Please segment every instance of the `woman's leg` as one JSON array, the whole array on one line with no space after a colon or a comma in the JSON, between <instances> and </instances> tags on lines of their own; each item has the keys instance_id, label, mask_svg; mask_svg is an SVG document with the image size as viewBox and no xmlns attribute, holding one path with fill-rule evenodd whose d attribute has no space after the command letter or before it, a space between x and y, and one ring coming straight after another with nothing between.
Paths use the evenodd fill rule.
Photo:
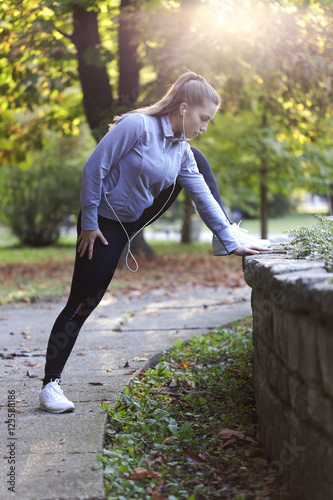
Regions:
<instances>
[{"instance_id":1,"label":"woman's leg","mask_svg":"<svg viewBox=\"0 0 333 500\"><path fill-rule=\"evenodd\" d=\"M194 147L190 147L193 153L200 172L203 175L204 179L216 201L218 202L224 213L228 221L231 222L224 208L222 200L219 191L214 175L207 159L203 153L198 149Z\"/></svg>"},{"instance_id":2,"label":"woman's leg","mask_svg":"<svg viewBox=\"0 0 333 500\"><path fill-rule=\"evenodd\" d=\"M68 358L72 350L81 328L85 321L101 300L114 274L119 259L127 240L124 230L119 223L100 217L99 226L109 245L104 245L98 238L94 243L93 259L89 260L86 253L82 258L77 253L75 263L71 289L68 301L65 307L59 315L54 324L48 343L46 358L44 385L52 380L59 379ZM133 224L125 224L127 230L131 235ZM79 216L78 231L81 230Z\"/></svg>"},{"instance_id":3,"label":"woman's leg","mask_svg":"<svg viewBox=\"0 0 333 500\"><path fill-rule=\"evenodd\" d=\"M155 199L153 204L145 210L137 222L137 230L146 225L150 224L159 218L173 203L182 189L182 188L176 181L175 186L171 186L160 193ZM202 152L196 148L191 147L200 172L203 176L211 192L215 199L221 207L228 221L231 222L224 208L216 181L213 173L208 161Z\"/></svg>"}]
</instances>

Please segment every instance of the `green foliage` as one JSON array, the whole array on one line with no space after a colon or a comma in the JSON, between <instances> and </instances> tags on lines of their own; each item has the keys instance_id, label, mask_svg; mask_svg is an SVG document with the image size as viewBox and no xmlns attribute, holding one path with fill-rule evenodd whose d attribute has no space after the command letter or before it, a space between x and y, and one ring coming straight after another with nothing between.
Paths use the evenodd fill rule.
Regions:
<instances>
[{"instance_id":1,"label":"green foliage","mask_svg":"<svg viewBox=\"0 0 333 500\"><path fill-rule=\"evenodd\" d=\"M278 194L288 197L290 193L290 185L297 186L302 180L299 155L295 153L295 144L285 136L281 139L279 129L273 127L264 129L260 128L260 117L253 112L243 112L235 115L228 112L216 115L207 135L202 136L198 142L198 146L207 156L211 164L218 183L223 200L229 206L238 205L242 211L255 216L257 208L260 204L260 172L263 156L268 170L266 182L269 190L269 198L272 202Z\"/></svg>"},{"instance_id":2,"label":"green foliage","mask_svg":"<svg viewBox=\"0 0 333 500\"><path fill-rule=\"evenodd\" d=\"M288 245L288 254L297 259L304 258L311 260L325 261L328 270L333 272L333 221L321 215L317 215L318 219L318 225L310 228L302 227L296 229L287 231L296 235Z\"/></svg>"},{"instance_id":3,"label":"green foliage","mask_svg":"<svg viewBox=\"0 0 333 500\"><path fill-rule=\"evenodd\" d=\"M217 127L211 127L208 138L214 130L211 140L199 141L213 166L228 205L242 202L246 211L255 213L260 203L260 184L267 184L269 197L285 194L298 185L325 195L332 191L332 151L331 146L332 124L331 87L333 66L331 61L333 33L332 10L329 2L322 0L289 0L285 2L249 0L232 0L225 2L192 0L188 1L134 0L122 14L133 27L138 44L137 57L141 65L138 105L150 103L161 97L168 85L187 68L202 74L222 93L225 116L216 118ZM21 161L27 151L42 146L45 127L71 134L85 118L77 68L77 51L73 42L73 1L4 0L0 5L0 110L2 118L0 126L0 164ZM112 96L118 97L119 58L117 42L121 0L81 0L80 8L98 12L98 31L102 43L89 49L84 57L107 69ZM91 96L85 94L84 99L89 101ZM261 173L267 168L267 177ZM109 107L104 114L110 116Z\"/></svg>"},{"instance_id":4,"label":"green foliage","mask_svg":"<svg viewBox=\"0 0 333 500\"><path fill-rule=\"evenodd\" d=\"M82 167L87 155L89 144L89 137L87 131L77 136L70 137L63 136L49 135L47 144L40 150L28 154L25 163L3 167L0 171L0 192L2 203L1 219L20 240L22 244L33 246L40 246L52 244L57 240L60 234L60 228L64 224L66 217L73 213L77 213L79 209L79 198L81 183Z\"/></svg>"},{"instance_id":5,"label":"green foliage","mask_svg":"<svg viewBox=\"0 0 333 500\"><path fill-rule=\"evenodd\" d=\"M244 460L258 452L255 448L254 439L245 436L255 436L252 415L254 403L250 377L251 369L251 330L249 321L229 329L219 329L207 335L195 337L184 343L177 341L172 350L164 355L155 368L141 373L138 378L134 378L114 407L104 404L108 414L106 445L101 459L103 463L107 498L136 499L164 498L173 499L238 498L235 494L247 491L247 498L258 498L260 489L275 482L265 468L259 480L258 470L247 468ZM239 439L230 440L224 448L219 434L222 430Z\"/></svg>"}]
</instances>

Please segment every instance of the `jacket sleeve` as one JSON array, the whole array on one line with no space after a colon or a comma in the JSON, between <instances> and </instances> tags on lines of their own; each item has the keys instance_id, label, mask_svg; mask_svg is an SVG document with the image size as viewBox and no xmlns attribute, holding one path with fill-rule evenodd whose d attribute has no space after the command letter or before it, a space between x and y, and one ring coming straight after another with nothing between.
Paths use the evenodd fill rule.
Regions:
<instances>
[{"instance_id":1,"label":"jacket sleeve","mask_svg":"<svg viewBox=\"0 0 333 500\"><path fill-rule=\"evenodd\" d=\"M85 164L83 169L83 173L81 193L82 221L82 228L89 230L98 229L98 217L97 210L101 201L102 191L102 182L114 164L115 164L128 153L140 137L144 129L144 121L141 115L134 113L120 119L113 128L109 130L97 146Z\"/></svg>"},{"instance_id":2,"label":"jacket sleeve","mask_svg":"<svg viewBox=\"0 0 333 500\"><path fill-rule=\"evenodd\" d=\"M223 244L229 254L240 246L239 242L235 239L230 231L230 223L226 218L221 208L211 193L202 175L199 171L192 152L188 146L186 153L186 158L183 162L179 173L177 179L179 183L188 193L194 202L200 216L209 229L214 233Z\"/></svg>"}]
</instances>

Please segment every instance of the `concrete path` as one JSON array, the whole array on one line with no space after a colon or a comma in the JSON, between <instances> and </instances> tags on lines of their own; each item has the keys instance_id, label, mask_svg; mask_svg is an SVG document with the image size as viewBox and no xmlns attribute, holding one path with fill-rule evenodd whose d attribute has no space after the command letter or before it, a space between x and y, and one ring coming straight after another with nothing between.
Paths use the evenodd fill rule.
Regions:
<instances>
[{"instance_id":1,"label":"concrete path","mask_svg":"<svg viewBox=\"0 0 333 500\"><path fill-rule=\"evenodd\" d=\"M45 360L45 350L50 329L62 305L58 304L42 303L34 305L17 304L0 307L0 411L1 417L0 440L1 459L0 474L0 498L27 500L95 500L104 498L103 483L103 472L97 455L102 452L106 414L100 403L105 400L113 403L135 373L129 374L132 369L141 370L156 363L163 350L170 348L178 339L185 340L251 314L250 301L250 287L227 289L206 288L196 289L183 287L172 292L159 290L141 298L140 293L104 300L91 316L83 328L62 376L62 388L67 397L75 403L75 412L61 415L52 415L38 409L38 391L41 385ZM15 412L9 411L15 402Z\"/></svg>"}]
</instances>

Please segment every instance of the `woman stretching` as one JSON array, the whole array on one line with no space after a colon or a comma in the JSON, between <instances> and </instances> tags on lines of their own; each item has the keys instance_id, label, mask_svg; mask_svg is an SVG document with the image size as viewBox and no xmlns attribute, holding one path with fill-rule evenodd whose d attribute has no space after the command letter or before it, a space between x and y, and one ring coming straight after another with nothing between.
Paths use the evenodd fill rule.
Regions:
<instances>
[{"instance_id":1,"label":"woman stretching","mask_svg":"<svg viewBox=\"0 0 333 500\"><path fill-rule=\"evenodd\" d=\"M65 397L59 385L61 374L74 345L82 325L101 300L115 272L118 261L126 244L130 253L130 242L140 230L160 216L172 203L183 188L189 193L202 219L214 235L222 254L234 254L241 256L267 250L265 241L260 240L242 239L242 232L237 233L224 212L222 203L214 177L207 161L200 151L190 148L188 138L195 137L204 132L220 106L220 98L212 86L202 77L191 72L186 72L174 84L163 98L154 105L127 113L118 119L95 149L84 166L81 196L81 210L78 220L77 252L70 294L67 304L56 320L50 335L46 355L45 376L39 393L40 409L54 413L68 412L74 410L74 404Z\"/></svg>"}]
</instances>

